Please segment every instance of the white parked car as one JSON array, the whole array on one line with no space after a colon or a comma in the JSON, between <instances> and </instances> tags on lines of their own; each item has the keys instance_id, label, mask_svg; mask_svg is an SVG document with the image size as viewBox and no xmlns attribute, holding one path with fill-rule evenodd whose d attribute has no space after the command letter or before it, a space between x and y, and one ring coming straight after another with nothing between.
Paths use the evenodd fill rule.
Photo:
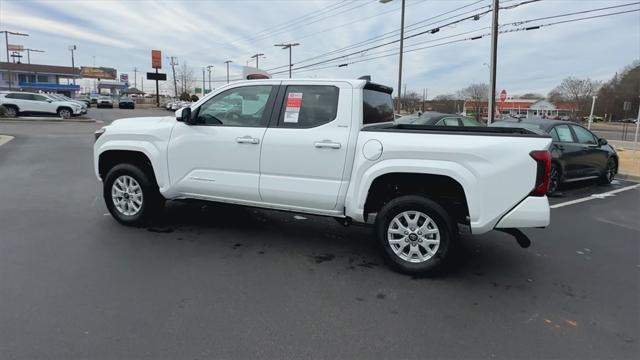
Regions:
<instances>
[{"instance_id":1,"label":"white parked car","mask_svg":"<svg viewBox=\"0 0 640 360\"><path fill-rule=\"evenodd\" d=\"M57 115L62 118L68 118L82 114L82 106L70 101L60 101L43 94L24 92L9 92L0 93L0 105L3 105L7 110L7 116L12 117L20 115Z\"/></svg>"},{"instance_id":2,"label":"white parked car","mask_svg":"<svg viewBox=\"0 0 640 360\"><path fill-rule=\"evenodd\" d=\"M88 110L88 106L85 102L77 100L75 100L60 94L50 93L46 94L42 94L52 99L55 101L65 101L74 103L80 106L82 111L81 112L82 114L86 114Z\"/></svg>"},{"instance_id":3,"label":"white parked car","mask_svg":"<svg viewBox=\"0 0 640 360\"><path fill-rule=\"evenodd\" d=\"M113 108L113 101L111 97L107 96L100 96L97 101L97 108L107 107L108 108Z\"/></svg>"},{"instance_id":4,"label":"white parked car","mask_svg":"<svg viewBox=\"0 0 640 360\"><path fill-rule=\"evenodd\" d=\"M397 270L414 274L430 272L443 265L454 250L460 228L479 235L495 228L512 234L522 246L528 246L529 240L518 228L544 227L549 224L550 211L546 193L549 176L551 138L525 129L501 128L437 127L395 123L391 88L361 80L271 79L238 82L221 87L197 102L176 112L176 116L120 119L96 132L94 151L95 173L102 182L105 204L114 218L124 225L143 225L160 211L166 199L198 199L333 217L346 225L355 222L372 224L385 257Z\"/></svg>"}]
</instances>

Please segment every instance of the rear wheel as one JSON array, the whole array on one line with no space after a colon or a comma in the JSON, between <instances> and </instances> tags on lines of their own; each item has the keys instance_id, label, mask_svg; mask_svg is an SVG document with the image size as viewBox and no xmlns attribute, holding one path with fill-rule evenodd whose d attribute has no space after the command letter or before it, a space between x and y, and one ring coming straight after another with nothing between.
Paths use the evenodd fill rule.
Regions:
<instances>
[{"instance_id":1,"label":"rear wheel","mask_svg":"<svg viewBox=\"0 0 640 360\"><path fill-rule=\"evenodd\" d=\"M12 106L5 106L6 112L6 116L9 117L17 117L18 113L18 109L16 107Z\"/></svg>"},{"instance_id":2,"label":"rear wheel","mask_svg":"<svg viewBox=\"0 0 640 360\"><path fill-rule=\"evenodd\" d=\"M105 177L103 193L104 200L107 207L112 216L123 225L139 226L148 224L150 220L160 212L165 201L158 190L157 184L152 180L151 176L137 166L132 164L119 164L112 168Z\"/></svg>"},{"instance_id":3,"label":"rear wheel","mask_svg":"<svg viewBox=\"0 0 640 360\"><path fill-rule=\"evenodd\" d=\"M600 184L610 184L614 179L617 173L618 168L617 161L613 157L608 159L606 167L604 171L599 180Z\"/></svg>"},{"instance_id":4,"label":"rear wheel","mask_svg":"<svg viewBox=\"0 0 640 360\"><path fill-rule=\"evenodd\" d=\"M450 258L453 252L455 237L453 222L448 213L438 204L422 196L409 195L399 197L386 204L380 211L376 219L376 232L385 257L392 267L400 272L413 275L426 275L433 274L442 269Z\"/></svg>"}]
</instances>

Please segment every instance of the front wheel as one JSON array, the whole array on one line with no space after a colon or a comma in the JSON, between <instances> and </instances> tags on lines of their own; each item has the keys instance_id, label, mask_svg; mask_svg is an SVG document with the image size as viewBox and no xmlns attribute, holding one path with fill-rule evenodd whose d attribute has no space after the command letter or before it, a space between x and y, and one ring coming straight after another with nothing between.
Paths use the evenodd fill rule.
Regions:
<instances>
[{"instance_id":1,"label":"front wheel","mask_svg":"<svg viewBox=\"0 0 640 360\"><path fill-rule=\"evenodd\" d=\"M66 119L71 117L72 115L72 111L66 108L63 108L58 110L58 116L61 118Z\"/></svg>"},{"instance_id":2,"label":"front wheel","mask_svg":"<svg viewBox=\"0 0 640 360\"><path fill-rule=\"evenodd\" d=\"M380 211L376 219L376 228L377 236L385 257L392 267L400 272L413 275L429 275L441 270L452 256L456 234L455 233L452 220L448 213L438 204L422 196L409 195L399 197L386 204Z\"/></svg>"},{"instance_id":3,"label":"front wheel","mask_svg":"<svg viewBox=\"0 0 640 360\"><path fill-rule=\"evenodd\" d=\"M118 164L110 170L105 178L103 192L104 201L111 215L119 222L124 225L139 226L148 224L161 210L164 203L164 199L158 190L158 187L151 177L137 166L132 164Z\"/></svg>"}]
</instances>

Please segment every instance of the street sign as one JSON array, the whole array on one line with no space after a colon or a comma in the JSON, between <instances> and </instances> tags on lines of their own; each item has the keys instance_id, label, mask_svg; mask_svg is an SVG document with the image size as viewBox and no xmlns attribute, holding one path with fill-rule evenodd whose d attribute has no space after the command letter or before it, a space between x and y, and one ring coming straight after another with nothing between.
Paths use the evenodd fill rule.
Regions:
<instances>
[{"instance_id":1,"label":"street sign","mask_svg":"<svg viewBox=\"0 0 640 360\"><path fill-rule=\"evenodd\" d=\"M12 51L16 51L20 52L25 50L24 49L23 45L12 44L8 44L7 47L7 51L12 52Z\"/></svg>"},{"instance_id":2,"label":"street sign","mask_svg":"<svg viewBox=\"0 0 640 360\"><path fill-rule=\"evenodd\" d=\"M81 66L81 76L84 78L93 78L105 80L106 79L111 80L115 80L117 77L117 70L113 68L97 67L89 67Z\"/></svg>"},{"instance_id":3,"label":"street sign","mask_svg":"<svg viewBox=\"0 0 640 360\"><path fill-rule=\"evenodd\" d=\"M128 82L128 74L123 73L121 74L120 75L120 82L126 82L124 83Z\"/></svg>"},{"instance_id":4,"label":"street sign","mask_svg":"<svg viewBox=\"0 0 640 360\"><path fill-rule=\"evenodd\" d=\"M158 69L162 68L162 64L161 51L159 50L153 50L151 51L152 63L152 68Z\"/></svg>"},{"instance_id":5,"label":"street sign","mask_svg":"<svg viewBox=\"0 0 640 360\"><path fill-rule=\"evenodd\" d=\"M164 81L168 78L167 77L166 73L155 73L147 72L147 80L155 80Z\"/></svg>"},{"instance_id":6,"label":"street sign","mask_svg":"<svg viewBox=\"0 0 640 360\"><path fill-rule=\"evenodd\" d=\"M506 100L507 96L507 91L503 89L500 93L500 101L503 102Z\"/></svg>"}]
</instances>

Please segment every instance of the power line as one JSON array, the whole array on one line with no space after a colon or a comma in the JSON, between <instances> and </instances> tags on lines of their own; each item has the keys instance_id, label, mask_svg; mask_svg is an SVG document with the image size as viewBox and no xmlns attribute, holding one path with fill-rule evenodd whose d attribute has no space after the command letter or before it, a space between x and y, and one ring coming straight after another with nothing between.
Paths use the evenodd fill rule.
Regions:
<instances>
[{"instance_id":1,"label":"power line","mask_svg":"<svg viewBox=\"0 0 640 360\"><path fill-rule=\"evenodd\" d=\"M502 30L497 33L501 34L534 30L555 25L581 21L612 16L636 12L640 12L640 9L635 9L605 14L596 15L584 17L553 22L534 26L524 27L514 29ZM489 33L485 33L480 35L466 38L449 41L442 43L406 50L403 52L408 53L427 49L460 42L477 40L491 35ZM388 54L360 59L345 63L349 65L369 61L392 56L399 55L397 49L395 52ZM333 65L320 68L305 69L305 67L301 67L293 70L293 72L299 72L317 70L336 67L339 65ZM512 23L513 24L523 24L535 21L539 21L539 19L530 19ZM601 11L598 9L594 9L590 11ZM563 16L569 16L573 13L566 14ZM272 75L279 74L283 72L277 72Z\"/></svg>"},{"instance_id":2,"label":"power line","mask_svg":"<svg viewBox=\"0 0 640 360\"><path fill-rule=\"evenodd\" d=\"M357 4L356 6L345 9L336 13L330 14L325 13L324 16L319 18L312 21L305 21L303 25L297 24L290 24L293 26L284 28L259 36L247 39L247 41L256 41L266 39L270 37L284 32L289 31L310 25L329 18L349 12L361 7L371 4L376 2L364 2L366 3Z\"/></svg>"}]
</instances>

